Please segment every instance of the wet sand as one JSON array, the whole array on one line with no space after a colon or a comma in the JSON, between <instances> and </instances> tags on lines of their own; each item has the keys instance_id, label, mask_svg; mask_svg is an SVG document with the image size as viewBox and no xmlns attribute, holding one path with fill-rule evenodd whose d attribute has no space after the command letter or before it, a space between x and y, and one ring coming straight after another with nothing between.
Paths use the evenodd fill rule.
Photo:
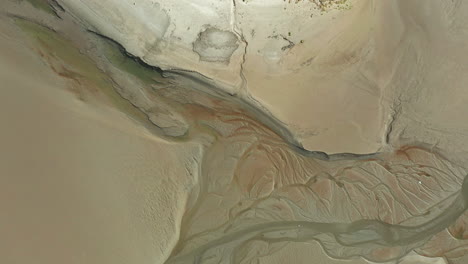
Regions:
<instances>
[{"instance_id":1,"label":"wet sand","mask_svg":"<svg viewBox=\"0 0 468 264\"><path fill-rule=\"evenodd\" d=\"M98 264L109 263L161 263L167 258L168 252L175 244L179 230L179 225L187 197L187 188L195 183L196 165L193 160L199 156L199 148L194 144L177 145L157 138L130 118L110 107L89 105L80 100L69 90L70 82L56 75L36 53L28 48L27 41L10 22L2 19L0 29L0 77L2 84L0 91L0 118L2 122L0 133L0 144L2 148L0 159L0 228L2 235L0 242L0 263L93 263Z\"/></svg>"}]
</instances>

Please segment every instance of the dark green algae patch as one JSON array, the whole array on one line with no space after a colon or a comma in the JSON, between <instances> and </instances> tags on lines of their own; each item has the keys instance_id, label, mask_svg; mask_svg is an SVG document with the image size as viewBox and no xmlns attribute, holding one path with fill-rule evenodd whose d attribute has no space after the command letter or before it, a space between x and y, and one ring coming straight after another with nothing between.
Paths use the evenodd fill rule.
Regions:
<instances>
[{"instance_id":1,"label":"dark green algae patch","mask_svg":"<svg viewBox=\"0 0 468 264\"><path fill-rule=\"evenodd\" d=\"M111 39L108 38L93 32L95 34L102 39L101 43L103 46L104 54L111 64L116 67L120 70L128 73L135 77L147 85L159 84L164 82L162 72L159 68L150 66L146 64L138 58L126 52L122 46Z\"/></svg>"},{"instance_id":2,"label":"dark green algae patch","mask_svg":"<svg viewBox=\"0 0 468 264\"><path fill-rule=\"evenodd\" d=\"M43 57L45 57L51 68L59 75L66 78L78 81L80 84L79 89L90 91L98 91L105 95L111 104L137 121L147 123L149 121L146 115L117 92L115 88L112 79L101 70L92 59L84 54L72 42L53 30L47 27L25 19L15 18L16 25L25 33L30 37L34 49ZM58 71L57 64L62 65ZM134 74L139 69L134 68ZM140 76L147 76L146 72ZM149 81L147 77L146 81Z\"/></svg>"}]
</instances>

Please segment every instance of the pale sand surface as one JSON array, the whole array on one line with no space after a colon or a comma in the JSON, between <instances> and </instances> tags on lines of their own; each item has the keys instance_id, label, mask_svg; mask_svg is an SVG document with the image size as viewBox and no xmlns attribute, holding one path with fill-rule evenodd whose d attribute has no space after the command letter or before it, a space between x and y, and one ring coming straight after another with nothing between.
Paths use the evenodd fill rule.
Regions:
<instances>
[{"instance_id":1,"label":"pale sand surface","mask_svg":"<svg viewBox=\"0 0 468 264\"><path fill-rule=\"evenodd\" d=\"M0 206L1 210L0 225L0 258L2 263L46 263L50 264L77 263L101 264L108 263L162 263L175 243L178 235L181 213L184 209L188 188L193 185L196 167L193 161L200 155L196 144L177 145L155 138L128 118L112 109L87 105L76 99L72 93L65 91L65 81L52 75L51 70L33 53L25 47L18 35L13 35L5 22L0 27L0 119L2 123L0 131Z\"/></svg>"},{"instance_id":2,"label":"pale sand surface","mask_svg":"<svg viewBox=\"0 0 468 264\"><path fill-rule=\"evenodd\" d=\"M181 69L198 72L223 84L220 88L243 97L282 121L306 149L332 153L349 152L362 154L383 151L391 147L398 147L398 139L417 140L436 145L447 152L467 153L466 125L459 113L466 112L467 93L463 89L466 82L467 34L465 29L467 5L465 1L399 1L351 0L322 12L310 1L204 1L158 1L158 5L150 1L119 1L63 0L63 4L90 27L118 41L130 52L152 65L160 66L165 69ZM209 26L235 33L238 37L238 47L227 64L202 61L192 48L200 33ZM123 11L126 15L122 21Z\"/></svg>"},{"instance_id":3,"label":"pale sand surface","mask_svg":"<svg viewBox=\"0 0 468 264\"><path fill-rule=\"evenodd\" d=\"M388 73L394 69L385 56L391 57L393 39L385 39L384 50L374 50L377 37L388 32L384 27L389 21L378 18L380 12L389 10L389 4L372 1L347 1L346 5L333 6L328 12L320 11L312 1L284 1L280 0L266 1L158 1L157 5L149 1L138 2L134 6L132 1L75 1L65 0L63 4L92 27L121 43L131 53L142 58L145 62L167 69L180 69L198 72L218 82L223 89L239 96L268 112L283 123L306 149L331 153L350 152L359 154L376 152L385 145L385 134L388 117L388 102L382 102L382 93ZM227 64L202 61L192 48L200 32L211 27L236 33L238 47ZM170 21L169 26L165 23L157 23L164 18ZM152 19L148 10L152 10L156 19ZM124 24L121 15L124 10L126 15ZM383 66L376 67L376 62Z\"/></svg>"}]
</instances>

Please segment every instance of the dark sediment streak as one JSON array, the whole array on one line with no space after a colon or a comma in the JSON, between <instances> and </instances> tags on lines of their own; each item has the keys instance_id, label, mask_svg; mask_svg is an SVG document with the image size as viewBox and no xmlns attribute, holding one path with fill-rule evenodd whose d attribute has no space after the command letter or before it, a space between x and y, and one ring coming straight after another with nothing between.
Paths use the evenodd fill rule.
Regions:
<instances>
[{"instance_id":1,"label":"dark sediment streak","mask_svg":"<svg viewBox=\"0 0 468 264\"><path fill-rule=\"evenodd\" d=\"M258 122L262 123L278 135L295 151L304 156L324 160L338 160L351 159L356 160L367 159L379 153L360 154L350 153L342 153L330 154L320 151L313 151L305 149L286 126L285 124L270 114L266 113L266 110L262 109L245 99L227 92L212 79L197 72L178 69L163 70L159 67L150 65L142 60L142 59L131 54L118 42L104 35L94 31L88 30L91 33L115 44L123 55L139 64L140 66L151 70L159 74L163 78L167 78L177 82L181 86L199 91L213 97L220 99L229 101L240 106L254 117Z\"/></svg>"}]
</instances>

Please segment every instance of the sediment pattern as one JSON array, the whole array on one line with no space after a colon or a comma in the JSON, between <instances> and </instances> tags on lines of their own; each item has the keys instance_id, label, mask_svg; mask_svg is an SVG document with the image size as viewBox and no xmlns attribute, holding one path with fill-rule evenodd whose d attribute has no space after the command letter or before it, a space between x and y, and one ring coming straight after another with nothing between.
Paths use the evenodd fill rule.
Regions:
<instances>
[{"instance_id":1,"label":"sediment pattern","mask_svg":"<svg viewBox=\"0 0 468 264\"><path fill-rule=\"evenodd\" d=\"M260 255L279 250L288 242L318 241L329 256L341 259L361 257L374 262L382 262L399 259L412 250L427 256L444 256L456 263L462 263L467 247L467 233L468 181L466 168L452 161L420 142L414 142L387 152L356 155L349 153L329 155L303 149L280 121L256 108L250 103L217 89L211 80L197 73L177 70L163 70L146 64L140 59L128 53L119 43L98 33L82 29L75 32L83 42L78 44L70 40L70 33L56 25L54 30L35 21L10 14L8 16L30 39L32 46L56 74L69 80L71 91L86 103L95 103L96 97L116 107L157 136L176 143L196 142L204 147L195 187L191 189L180 227L179 240L165 263L254 263ZM66 50L57 50L55 45L67 46ZM85 46L94 47L86 51Z\"/></svg>"}]
</instances>

